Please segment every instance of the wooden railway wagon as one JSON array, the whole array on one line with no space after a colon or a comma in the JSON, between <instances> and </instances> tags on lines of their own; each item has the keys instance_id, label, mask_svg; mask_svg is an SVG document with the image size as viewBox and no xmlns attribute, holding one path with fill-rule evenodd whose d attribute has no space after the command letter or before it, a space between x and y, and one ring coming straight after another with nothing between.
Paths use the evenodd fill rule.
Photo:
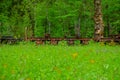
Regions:
<instances>
[{"instance_id":1,"label":"wooden railway wagon","mask_svg":"<svg viewBox=\"0 0 120 80\"><path fill-rule=\"evenodd\" d=\"M59 42L60 41L64 41L62 40L67 41L68 46L69 45L74 45L76 40L83 44L88 44L88 42L92 39L90 38L54 38L56 37L48 38L34 37L36 38L31 37L33 38L28 38L28 40L33 41L37 42L36 43L36 45L42 44L46 44L44 43L48 42L53 45L57 45Z\"/></svg>"},{"instance_id":2,"label":"wooden railway wagon","mask_svg":"<svg viewBox=\"0 0 120 80\"><path fill-rule=\"evenodd\" d=\"M41 44L46 44L47 42L53 45L57 45L59 42L60 41L67 41L67 44L70 45L74 45L75 43L75 41L79 41L80 44L89 44L87 43L91 40L96 40L93 38L75 38L77 37L70 38L64 37L66 38L62 38L50 37L50 35L45 35L45 37L33 37L26 39L30 41L34 41L36 44L37 45L41 45L39 44L43 45ZM8 43L13 44L19 41L22 41L24 39L16 39L12 36L2 36L0 39L0 43ZM111 42L111 41L115 42L120 43L120 34L116 35L110 35L110 37L108 38L101 38L100 42Z\"/></svg>"},{"instance_id":3,"label":"wooden railway wagon","mask_svg":"<svg viewBox=\"0 0 120 80\"><path fill-rule=\"evenodd\" d=\"M103 38L102 37L101 42L115 42L120 43L120 34L116 34L118 35L109 35L111 36L107 38Z\"/></svg>"},{"instance_id":4,"label":"wooden railway wagon","mask_svg":"<svg viewBox=\"0 0 120 80\"><path fill-rule=\"evenodd\" d=\"M110 37L116 39L120 39L120 34L115 34L117 35L110 35Z\"/></svg>"},{"instance_id":5,"label":"wooden railway wagon","mask_svg":"<svg viewBox=\"0 0 120 80\"><path fill-rule=\"evenodd\" d=\"M47 43L45 42L48 42L53 45L57 45L59 42L60 41L64 41L62 40L67 41L68 46L69 45L74 45L76 40L77 41L78 41L82 44L89 44L87 43L91 40L96 40L93 38L62 38L50 37L50 35L48 36L49 35L45 36L44 38L42 37L36 37L28 38L28 40L33 41L37 42L36 43L36 45L45 44ZM120 34L116 35L111 35L111 37L107 38L101 38L100 42L113 42L111 41L120 43Z\"/></svg>"},{"instance_id":6,"label":"wooden railway wagon","mask_svg":"<svg viewBox=\"0 0 120 80\"><path fill-rule=\"evenodd\" d=\"M0 43L3 44L1 43L8 44L14 44L19 41L22 41L24 39L17 39L12 36L2 36L0 39Z\"/></svg>"}]
</instances>

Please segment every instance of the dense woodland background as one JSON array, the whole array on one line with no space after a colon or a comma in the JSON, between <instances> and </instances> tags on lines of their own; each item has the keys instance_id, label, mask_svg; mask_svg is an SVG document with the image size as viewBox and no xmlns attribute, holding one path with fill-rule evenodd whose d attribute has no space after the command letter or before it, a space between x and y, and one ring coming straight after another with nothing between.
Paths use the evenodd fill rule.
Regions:
<instances>
[{"instance_id":1,"label":"dense woodland background","mask_svg":"<svg viewBox=\"0 0 120 80\"><path fill-rule=\"evenodd\" d=\"M76 35L77 35L80 37L84 37L90 38L94 37L94 0L0 0L0 36L5 35L12 35L18 38L21 37L25 37L26 33L28 37L34 36L37 37L42 37L46 34L51 34L52 37L63 37L65 36L72 37ZM107 37L111 34L116 34L120 33L120 0L102 0L102 10L104 25L104 36Z\"/></svg>"}]
</instances>

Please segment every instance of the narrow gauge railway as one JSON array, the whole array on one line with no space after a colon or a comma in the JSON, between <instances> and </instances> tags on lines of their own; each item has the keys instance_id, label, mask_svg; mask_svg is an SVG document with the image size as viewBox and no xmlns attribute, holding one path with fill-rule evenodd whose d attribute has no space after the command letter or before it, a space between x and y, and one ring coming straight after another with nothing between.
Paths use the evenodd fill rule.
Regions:
<instances>
[{"instance_id":1,"label":"narrow gauge railway","mask_svg":"<svg viewBox=\"0 0 120 80\"><path fill-rule=\"evenodd\" d=\"M67 41L68 45L72 45L76 42L74 41L80 41L80 43L84 44L88 44L89 41L93 39L91 38L28 38L28 40L33 41L35 41L37 45L41 44L45 44L47 40L50 44L56 45L60 42L58 41Z\"/></svg>"},{"instance_id":2,"label":"narrow gauge railway","mask_svg":"<svg viewBox=\"0 0 120 80\"><path fill-rule=\"evenodd\" d=\"M46 36L44 37L35 37L27 38L28 41L31 41L36 43L36 45L40 45L45 44L48 42L53 45L57 45L59 42L60 41L66 41L68 45L74 45L75 43L75 41L79 41L80 44L89 44L87 43L91 40L95 40L94 41L96 40L93 38L74 38L76 37L70 38L66 38L68 37L63 38L59 38L55 37ZM0 43L4 43L7 44L5 43L13 44L17 42L24 41L26 40L24 39L17 39L12 36L2 36L0 39ZM98 42L115 42L120 43L120 34L116 34L118 35L110 35L110 37L106 38L107 37L104 38L100 38L102 39Z\"/></svg>"},{"instance_id":3,"label":"narrow gauge railway","mask_svg":"<svg viewBox=\"0 0 120 80\"><path fill-rule=\"evenodd\" d=\"M14 44L18 42L19 42L24 40L20 38L15 38L12 36L2 36L0 39L0 43L3 44Z\"/></svg>"},{"instance_id":4,"label":"narrow gauge railway","mask_svg":"<svg viewBox=\"0 0 120 80\"><path fill-rule=\"evenodd\" d=\"M37 42L36 43L36 45L45 44L46 44L47 40L50 44L55 45L56 45L60 42L58 41L67 41L67 44L70 45L74 45L75 43L75 41L79 41L81 45L82 44L89 44L87 43L91 40L95 40L94 41L96 40L93 38L62 38L48 37L43 37L45 38L39 37L31 37L33 38L28 38L28 40L33 41ZM110 37L106 38L100 38L102 39L98 42L115 42L120 43L120 34L116 35L111 35Z\"/></svg>"}]
</instances>

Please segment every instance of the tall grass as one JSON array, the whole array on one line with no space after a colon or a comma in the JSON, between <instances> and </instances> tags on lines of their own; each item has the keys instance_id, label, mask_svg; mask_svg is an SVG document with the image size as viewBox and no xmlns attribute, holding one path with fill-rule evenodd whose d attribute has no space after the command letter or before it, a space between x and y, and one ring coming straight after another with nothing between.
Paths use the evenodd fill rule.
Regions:
<instances>
[{"instance_id":1,"label":"tall grass","mask_svg":"<svg viewBox=\"0 0 120 80\"><path fill-rule=\"evenodd\" d=\"M45 45L35 46L35 45L31 43L27 44L25 43L21 43L23 44L15 45L1 45L0 48L0 80L119 80L120 78L120 46L112 46L97 44L84 45L74 46L60 45L56 46L50 45Z\"/></svg>"}]
</instances>

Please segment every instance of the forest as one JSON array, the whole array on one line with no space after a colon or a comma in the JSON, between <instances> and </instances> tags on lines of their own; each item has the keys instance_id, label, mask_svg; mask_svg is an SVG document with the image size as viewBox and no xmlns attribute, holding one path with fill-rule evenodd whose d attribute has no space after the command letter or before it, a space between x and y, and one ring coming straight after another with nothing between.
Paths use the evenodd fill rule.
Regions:
<instances>
[{"instance_id":1,"label":"forest","mask_svg":"<svg viewBox=\"0 0 120 80\"><path fill-rule=\"evenodd\" d=\"M120 0L0 0L0 80L120 80Z\"/></svg>"},{"instance_id":2,"label":"forest","mask_svg":"<svg viewBox=\"0 0 120 80\"><path fill-rule=\"evenodd\" d=\"M94 36L95 29L94 16L95 11L94 7L95 5L94 0L0 0L0 36L5 35L11 35L18 38L22 37L24 38L27 34L27 37L42 37L46 34L50 34L53 37L62 37L66 36L68 37L72 37L76 35L82 38L93 38ZM116 34L120 33L120 0L100 0L101 2L101 10L103 21L104 31L103 35L105 36L103 37L110 37L108 36L112 34Z\"/></svg>"}]
</instances>

